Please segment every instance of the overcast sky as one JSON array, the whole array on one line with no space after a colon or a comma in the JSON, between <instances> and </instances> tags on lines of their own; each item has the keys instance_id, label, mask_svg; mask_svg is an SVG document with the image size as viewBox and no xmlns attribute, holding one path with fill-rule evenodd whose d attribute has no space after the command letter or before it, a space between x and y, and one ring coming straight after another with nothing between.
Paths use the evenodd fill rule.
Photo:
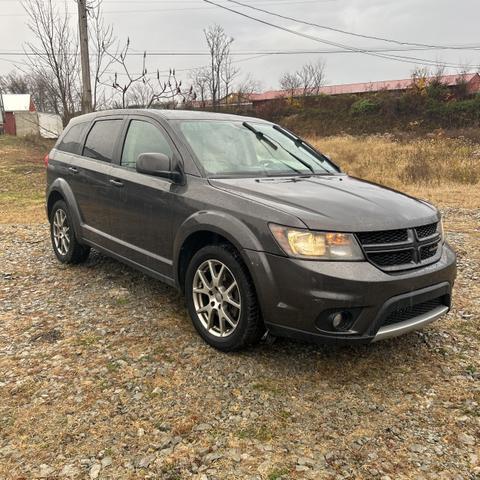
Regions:
<instances>
[{"instance_id":1,"label":"overcast sky","mask_svg":"<svg viewBox=\"0 0 480 480\"><path fill-rule=\"evenodd\" d=\"M227 33L235 38L231 51L246 54L235 58L244 75L249 74L261 82L263 89L277 88L281 72L295 70L306 62L322 58L326 63L327 84L408 78L415 65L357 53L273 55L259 57L257 52L302 50L307 51L330 50L334 47L288 33L207 4L200 0L104 0L105 20L112 24L119 41L131 37L132 48L138 51L202 52L206 50L203 28L215 23L222 25ZM389 53L462 65L480 65L480 38L477 39L480 14L480 0L451 1L447 0L240 0L257 7L295 18L353 32L408 42L436 45L462 45L477 46L478 50L424 50L395 52ZM18 0L0 0L0 75L15 69L14 60L22 61L22 57L7 56L4 52L21 51L25 41L31 40L22 6ZM230 3L226 0L213 1L247 14L320 39L343 44L355 48L406 48L376 40L363 39L278 18ZM149 57L148 66L150 71L175 67L179 71L207 64L207 58L199 56ZM72 25L75 26L76 3L72 0L66 0L72 16ZM134 58L132 67L140 69L140 58ZM55 0L63 9L64 1ZM458 69L454 68L450 72L455 73Z\"/></svg>"}]
</instances>

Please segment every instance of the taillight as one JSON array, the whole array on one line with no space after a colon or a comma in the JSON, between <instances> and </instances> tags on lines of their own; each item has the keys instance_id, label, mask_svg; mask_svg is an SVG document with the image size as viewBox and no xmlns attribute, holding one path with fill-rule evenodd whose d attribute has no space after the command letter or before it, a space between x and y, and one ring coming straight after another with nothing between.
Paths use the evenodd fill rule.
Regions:
<instances>
[{"instance_id":1,"label":"taillight","mask_svg":"<svg viewBox=\"0 0 480 480\"><path fill-rule=\"evenodd\" d=\"M48 167L49 158L49 154L46 154L44 158L44 161L45 167Z\"/></svg>"}]
</instances>

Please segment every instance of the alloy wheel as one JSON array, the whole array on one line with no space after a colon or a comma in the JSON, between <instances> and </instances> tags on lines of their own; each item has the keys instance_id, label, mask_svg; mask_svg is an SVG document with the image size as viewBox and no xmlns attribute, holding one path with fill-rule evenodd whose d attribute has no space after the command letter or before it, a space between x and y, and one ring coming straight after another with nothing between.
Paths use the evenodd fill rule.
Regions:
<instances>
[{"instance_id":1,"label":"alloy wheel","mask_svg":"<svg viewBox=\"0 0 480 480\"><path fill-rule=\"evenodd\" d=\"M241 314L241 299L240 290L236 279L230 269L223 263L217 260L212 259L204 262L198 267L195 273L193 281L193 300L196 313L203 327L211 334L218 337L226 337L232 334L236 328L239 322Z\"/></svg>"},{"instance_id":2,"label":"alloy wheel","mask_svg":"<svg viewBox=\"0 0 480 480\"><path fill-rule=\"evenodd\" d=\"M70 245L71 240L70 237L70 230L67 219L67 215L63 209L60 208L55 211L52 228L53 234L54 244L57 251L60 255L65 256L68 252Z\"/></svg>"}]
</instances>

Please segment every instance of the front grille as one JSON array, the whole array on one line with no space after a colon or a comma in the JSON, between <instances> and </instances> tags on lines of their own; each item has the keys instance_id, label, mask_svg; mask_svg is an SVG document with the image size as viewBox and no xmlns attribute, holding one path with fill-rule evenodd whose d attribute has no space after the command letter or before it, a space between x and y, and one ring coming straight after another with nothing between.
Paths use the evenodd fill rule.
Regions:
<instances>
[{"instance_id":1,"label":"front grille","mask_svg":"<svg viewBox=\"0 0 480 480\"><path fill-rule=\"evenodd\" d=\"M410 250L406 250L383 252L370 252L368 255L369 259L374 263L380 266L386 267L384 266L402 265L414 262L413 249L408 249Z\"/></svg>"},{"instance_id":2,"label":"front grille","mask_svg":"<svg viewBox=\"0 0 480 480\"><path fill-rule=\"evenodd\" d=\"M365 232L359 233L358 236L360 241L363 245L380 244L393 243L404 242L408 240L408 233L407 229L398 229L396 230L379 231Z\"/></svg>"},{"instance_id":3,"label":"front grille","mask_svg":"<svg viewBox=\"0 0 480 480\"><path fill-rule=\"evenodd\" d=\"M418 238L420 239L424 238L429 237L437 233L437 222L434 223L418 227L415 228L416 233Z\"/></svg>"},{"instance_id":4,"label":"front grille","mask_svg":"<svg viewBox=\"0 0 480 480\"><path fill-rule=\"evenodd\" d=\"M397 308L388 315L383 323L383 326L389 325L409 320L429 312L440 306L444 305L443 297L439 297L434 299L410 306L402 307Z\"/></svg>"},{"instance_id":5,"label":"front grille","mask_svg":"<svg viewBox=\"0 0 480 480\"><path fill-rule=\"evenodd\" d=\"M421 261L426 260L436 255L438 248L438 244L433 244L431 245L425 246L420 248L420 259Z\"/></svg>"},{"instance_id":6,"label":"front grille","mask_svg":"<svg viewBox=\"0 0 480 480\"><path fill-rule=\"evenodd\" d=\"M436 222L425 225L411 228L380 231L360 232L356 234L359 241L368 260L375 265L385 271L399 271L413 268L437 261L440 255L439 245L441 240L440 235L437 229L438 223Z\"/></svg>"}]
</instances>

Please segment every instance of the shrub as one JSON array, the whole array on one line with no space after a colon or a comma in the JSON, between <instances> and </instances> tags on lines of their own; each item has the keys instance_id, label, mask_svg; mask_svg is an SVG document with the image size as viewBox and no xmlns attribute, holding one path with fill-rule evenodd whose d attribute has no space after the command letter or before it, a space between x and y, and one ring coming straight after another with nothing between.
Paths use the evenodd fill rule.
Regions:
<instances>
[{"instance_id":1,"label":"shrub","mask_svg":"<svg viewBox=\"0 0 480 480\"><path fill-rule=\"evenodd\" d=\"M428 98L429 98L441 101L449 98L450 92L448 86L439 81L433 81L426 86L426 91Z\"/></svg>"},{"instance_id":2,"label":"shrub","mask_svg":"<svg viewBox=\"0 0 480 480\"><path fill-rule=\"evenodd\" d=\"M360 116L365 115L373 114L379 111L381 106L378 102L371 99L365 98L361 98L352 104L350 110L351 114Z\"/></svg>"}]
</instances>

